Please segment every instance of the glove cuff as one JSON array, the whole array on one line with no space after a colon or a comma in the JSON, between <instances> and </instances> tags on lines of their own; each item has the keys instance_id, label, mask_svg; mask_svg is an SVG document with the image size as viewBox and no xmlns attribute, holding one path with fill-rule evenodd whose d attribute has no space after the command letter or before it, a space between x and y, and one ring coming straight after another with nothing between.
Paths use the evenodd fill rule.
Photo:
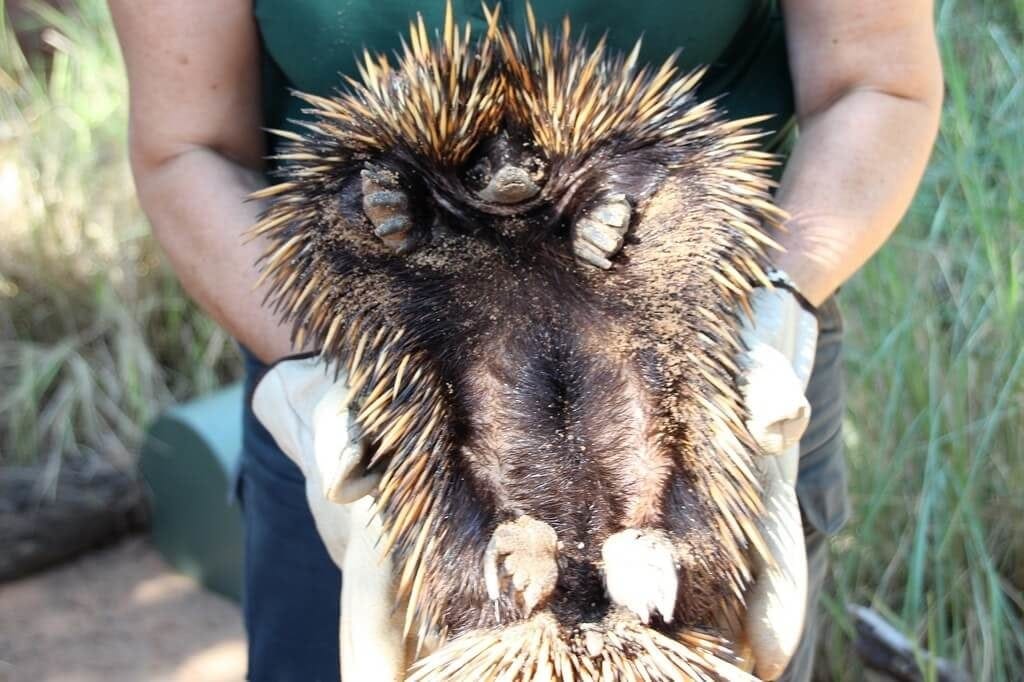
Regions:
<instances>
[{"instance_id":1,"label":"glove cuff","mask_svg":"<svg viewBox=\"0 0 1024 682\"><path fill-rule=\"evenodd\" d=\"M785 271L772 267L765 272L767 278L773 287L785 290L792 294L801 307L808 312L817 316L817 308L811 304L808 300L801 292L795 283Z\"/></svg>"}]
</instances>

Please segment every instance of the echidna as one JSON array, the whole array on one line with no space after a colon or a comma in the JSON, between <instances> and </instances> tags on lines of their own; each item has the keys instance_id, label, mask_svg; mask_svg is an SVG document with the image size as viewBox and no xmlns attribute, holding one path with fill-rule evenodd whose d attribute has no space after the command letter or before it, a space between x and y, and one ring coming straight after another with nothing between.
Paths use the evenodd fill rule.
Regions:
<instances>
[{"instance_id":1,"label":"echidna","mask_svg":"<svg viewBox=\"0 0 1024 682\"><path fill-rule=\"evenodd\" d=\"M751 467L757 448L746 429L738 384L738 312L752 287L766 281L763 224L777 224L782 214L770 201L772 156L757 149L756 119L733 121L694 94L701 72L679 74L672 57L656 69L638 64L639 45L627 56L572 36L568 19L557 33L537 27L531 11L524 33L499 22L497 10L488 11L488 32L477 39L455 25L449 8L443 29L431 40L421 18L395 61L365 53L359 76L331 98L299 94L310 106L305 135L284 132L282 182L256 194L270 203L254 231L273 243L260 264L276 311L293 324L296 344L313 343L348 382L353 421L365 451L362 467L381 476L377 501L410 635L444 643L409 673L414 680L541 679L703 680L742 679L734 645L753 553L764 549L755 524L762 504Z\"/></svg>"}]
</instances>

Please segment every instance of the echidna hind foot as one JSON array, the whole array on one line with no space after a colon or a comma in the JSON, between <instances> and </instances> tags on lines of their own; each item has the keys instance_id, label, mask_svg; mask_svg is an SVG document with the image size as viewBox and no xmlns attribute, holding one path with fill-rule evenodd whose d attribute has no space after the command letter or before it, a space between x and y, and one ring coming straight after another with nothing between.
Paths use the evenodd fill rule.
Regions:
<instances>
[{"instance_id":1,"label":"echidna hind foot","mask_svg":"<svg viewBox=\"0 0 1024 682\"><path fill-rule=\"evenodd\" d=\"M609 196L581 214L575 221L572 228L572 242L573 252L577 259L585 263L607 270L612 266L611 259L622 249L632 214L632 208L624 193L617 193Z\"/></svg>"},{"instance_id":2,"label":"echidna hind foot","mask_svg":"<svg viewBox=\"0 0 1024 682\"><path fill-rule=\"evenodd\" d=\"M666 623L672 622L678 587L677 567L672 543L664 532L651 529L637 529L629 528L614 534L605 541L602 547L603 572L608 595L614 603L627 609L634 614L645 624L651 621L652 616L658 615Z\"/></svg>"},{"instance_id":3,"label":"echidna hind foot","mask_svg":"<svg viewBox=\"0 0 1024 682\"><path fill-rule=\"evenodd\" d=\"M556 586L558 576L557 557L557 536L551 526L524 514L514 521L501 524L495 530L485 551L483 568L488 595L493 601L499 599L502 593L511 591L516 604L528 617L537 607L546 603Z\"/></svg>"},{"instance_id":4,"label":"echidna hind foot","mask_svg":"<svg viewBox=\"0 0 1024 682\"><path fill-rule=\"evenodd\" d=\"M560 680L587 682L757 682L739 667L741 663L723 640L696 630L685 630L670 636L639 623L631 614L615 610L600 622L582 624L568 628L561 626L549 612L540 612L529 620L498 629L472 631L454 639L415 664L406 682L476 682L480 680L499 680L511 682L530 682Z\"/></svg>"},{"instance_id":5,"label":"echidna hind foot","mask_svg":"<svg viewBox=\"0 0 1024 682\"><path fill-rule=\"evenodd\" d=\"M418 247L425 240L422 231L416 228L409 195L401 185L398 174L383 167L367 164L361 173L363 212L374 228L374 233L397 253L407 253Z\"/></svg>"}]
</instances>

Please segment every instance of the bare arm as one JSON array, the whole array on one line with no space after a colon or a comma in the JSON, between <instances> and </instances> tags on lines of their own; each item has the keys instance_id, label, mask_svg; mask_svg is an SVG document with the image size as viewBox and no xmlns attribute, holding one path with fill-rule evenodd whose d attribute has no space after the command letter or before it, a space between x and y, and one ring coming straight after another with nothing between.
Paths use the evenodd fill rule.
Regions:
<instances>
[{"instance_id":1,"label":"bare arm","mask_svg":"<svg viewBox=\"0 0 1024 682\"><path fill-rule=\"evenodd\" d=\"M792 214L789 230L778 239L788 251L775 259L812 303L818 305L849 277L886 241L909 205L921 177L937 132L942 98L942 74L933 27L932 0L861 0L783 0L790 64L794 80L800 135L783 177L778 202Z\"/></svg>"},{"instance_id":2,"label":"bare arm","mask_svg":"<svg viewBox=\"0 0 1024 682\"><path fill-rule=\"evenodd\" d=\"M151 222L154 233L187 291L213 318L263 360L272 360L291 351L287 332L261 304L262 294L253 290L256 279L254 262L263 249L257 241L242 247L242 232L255 222L258 205L243 203L246 196L263 184L260 172L264 152L261 129L259 47L251 0L157 2L150 0L109 0L126 64L130 87L130 144L132 165L140 201Z\"/></svg>"}]
</instances>

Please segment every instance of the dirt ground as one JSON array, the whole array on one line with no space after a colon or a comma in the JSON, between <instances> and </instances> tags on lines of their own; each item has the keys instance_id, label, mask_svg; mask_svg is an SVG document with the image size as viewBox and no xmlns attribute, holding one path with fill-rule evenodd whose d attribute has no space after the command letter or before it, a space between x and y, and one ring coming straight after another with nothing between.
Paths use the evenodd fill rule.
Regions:
<instances>
[{"instance_id":1,"label":"dirt ground","mask_svg":"<svg viewBox=\"0 0 1024 682\"><path fill-rule=\"evenodd\" d=\"M109 549L94 553L70 564L15 583L0 586L0 682L225 682L245 679L245 641L239 608L234 603L200 588L194 581L171 570L145 538L133 538Z\"/></svg>"}]
</instances>

